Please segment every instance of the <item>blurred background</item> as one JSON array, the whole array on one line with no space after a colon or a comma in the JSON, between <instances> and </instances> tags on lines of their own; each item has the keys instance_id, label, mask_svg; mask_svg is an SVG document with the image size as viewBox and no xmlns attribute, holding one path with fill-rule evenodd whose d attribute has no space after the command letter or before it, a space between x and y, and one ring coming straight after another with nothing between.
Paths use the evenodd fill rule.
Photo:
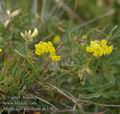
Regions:
<instances>
[{"instance_id":1,"label":"blurred background","mask_svg":"<svg viewBox=\"0 0 120 114\"><path fill-rule=\"evenodd\" d=\"M108 24L110 25L114 25L119 24L120 18L120 0L0 0L0 13L1 17L0 20L2 21L4 20L3 16L4 12L4 10L8 9L13 10L21 8L24 12L31 14L32 14L32 19L33 17L35 18L34 23L36 19L39 23L48 21L49 19L54 22L61 19L72 22L71 21L80 26L90 25L91 24L92 26L101 25L107 26Z\"/></svg>"}]
</instances>

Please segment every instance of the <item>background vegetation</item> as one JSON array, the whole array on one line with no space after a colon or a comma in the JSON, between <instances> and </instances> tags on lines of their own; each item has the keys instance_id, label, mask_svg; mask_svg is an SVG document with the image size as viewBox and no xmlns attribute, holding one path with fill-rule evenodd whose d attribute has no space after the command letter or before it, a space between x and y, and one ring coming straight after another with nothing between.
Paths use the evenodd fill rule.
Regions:
<instances>
[{"instance_id":1,"label":"background vegetation","mask_svg":"<svg viewBox=\"0 0 120 114\"><path fill-rule=\"evenodd\" d=\"M51 114L55 113L66 114L120 114L120 46L120 30L119 26L120 22L120 0L16 0L1 0L0 3L0 47L3 51L0 55L0 98L1 100L7 96L14 96L33 95L38 99L54 107L57 111L51 111ZM52 41L54 44L53 39L57 35L61 36L61 42L54 45L57 50L57 52L63 59L59 62L55 62L49 61L44 58L36 56L34 53L35 50L34 45L40 41ZM90 56L85 50L85 46L92 40L98 40L103 38L108 40L114 47L112 54L103 57L97 58ZM20 33L26 30L33 30L36 26L39 31L39 35L35 38L33 42L26 43L21 37ZM10 26L5 27L4 25L6 18L6 11L8 8L11 12L21 8L21 11L19 15L13 18L9 25ZM39 106L39 101L37 105Z\"/></svg>"}]
</instances>

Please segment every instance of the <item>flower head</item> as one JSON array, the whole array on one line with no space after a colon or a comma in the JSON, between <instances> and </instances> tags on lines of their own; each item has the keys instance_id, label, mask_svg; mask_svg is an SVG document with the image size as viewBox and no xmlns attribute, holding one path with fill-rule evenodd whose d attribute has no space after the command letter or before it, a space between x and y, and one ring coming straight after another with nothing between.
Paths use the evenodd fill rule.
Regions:
<instances>
[{"instance_id":1,"label":"flower head","mask_svg":"<svg viewBox=\"0 0 120 114\"><path fill-rule=\"evenodd\" d=\"M87 45L86 50L88 53L92 53L94 55L92 56L99 57L105 55L109 55L112 51L113 50L113 46L112 45L110 46L106 43L108 43L107 40L103 39L99 41L97 40L95 40L90 42L90 46L88 46Z\"/></svg>"},{"instance_id":2,"label":"flower head","mask_svg":"<svg viewBox=\"0 0 120 114\"><path fill-rule=\"evenodd\" d=\"M57 55L51 57L52 61L60 61L61 60L61 56L55 56Z\"/></svg>"},{"instance_id":3,"label":"flower head","mask_svg":"<svg viewBox=\"0 0 120 114\"><path fill-rule=\"evenodd\" d=\"M14 17L18 16L20 14L21 10L22 9L18 9L12 12L10 10L6 10L7 18L4 24L4 26L6 29Z\"/></svg>"},{"instance_id":4,"label":"flower head","mask_svg":"<svg viewBox=\"0 0 120 114\"><path fill-rule=\"evenodd\" d=\"M61 37L58 35L56 35L53 39L53 43L55 44L59 44L61 41Z\"/></svg>"},{"instance_id":5,"label":"flower head","mask_svg":"<svg viewBox=\"0 0 120 114\"><path fill-rule=\"evenodd\" d=\"M31 30L27 31L23 32L25 33L22 32L20 33L21 37L28 41L33 41L33 37L34 39L38 34L38 29L36 28L34 28L33 33Z\"/></svg>"},{"instance_id":6,"label":"flower head","mask_svg":"<svg viewBox=\"0 0 120 114\"><path fill-rule=\"evenodd\" d=\"M35 54L40 56L44 54L49 54L50 59L53 61L58 61L62 58L60 56L56 55L56 51L52 43L53 42L47 41L49 42L44 42L43 41L39 42L39 43L35 45Z\"/></svg>"}]
</instances>

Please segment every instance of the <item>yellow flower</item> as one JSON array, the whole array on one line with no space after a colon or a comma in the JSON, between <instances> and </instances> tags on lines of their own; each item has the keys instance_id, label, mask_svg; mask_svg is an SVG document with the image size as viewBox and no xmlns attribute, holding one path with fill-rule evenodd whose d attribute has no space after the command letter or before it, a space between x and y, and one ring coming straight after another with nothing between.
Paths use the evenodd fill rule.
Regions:
<instances>
[{"instance_id":1,"label":"yellow flower","mask_svg":"<svg viewBox=\"0 0 120 114\"><path fill-rule=\"evenodd\" d=\"M100 46L98 42L99 41L94 40L96 41L91 41L90 46L88 46L86 47L86 51L90 53L94 52L94 49L95 51L97 47L98 48Z\"/></svg>"},{"instance_id":2,"label":"yellow flower","mask_svg":"<svg viewBox=\"0 0 120 114\"><path fill-rule=\"evenodd\" d=\"M49 50L50 54L51 58L52 56L56 55L56 51L54 47L51 47L50 52Z\"/></svg>"},{"instance_id":3,"label":"yellow flower","mask_svg":"<svg viewBox=\"0 0 120 114\"><path fill-rule=\"evenodd\" d=\"M56 55L56 51L52 43L53 42L47 41L49 42L44 42L43 41L39 42L39 43L35 45L35 54L40 56L46 53L50 55L48 56L52 59L51 60L55 61L59 61L61 58L61 57Z\"/></svg>"},{"instance_id":4,"label":"yellow flower","mask_svg":"<svg viewBox=\"0 0 120 114\"><path fill-rule=\"evenodd\" d=\"M61 57L59 56L53 56L51 57L52 61L60 61L61 59Z\"/></svg>"},{"instance_id":5,"label":"yellow flower","mask_svg":"<svg viewBox=\"0 0 120 114\"><path fill-rule=\"evenodd\" d=\"M102 46L99 46L95 47L95 48L93 52L93 55L96 57L102 56L103 55L103 51L101 47Z\"/></svg>"},{"instance_id":6,"label":"yellow flower","mask_svg":"<svg viewBox=\"0 0 120 114\"><path fill-rule=\"evenodd\" d=\"M56 35L53 39L53 43L55 44L59 44L61 41L61 37L58 35Z\"/></svg>"},{"instance_id":7,"label":"yellow flower","mask_svg":"<svg viewBox=\"0 0 120 114\"><path fill-rule=\"evenodd\" d=\"M24 37L24 40L31 41L33 41L33 37L34 39L38 34L38 29L36 28L34 28L33 33L31 30L27 31L23 32L25 33L21 32L20 34L23 39Z\"/></svg>"},{"instance_id":8,"label":"yellow flower","mask_svg":"<svg viewBox=\"0 0 120 114\"><path fill-rule=\"evenodd\" d=\"M112 51L113 50L113 46L112 45L110 46L107 45L107 41L106 40L102 40L101 39L100 44L103 50L103 54L105 55L109 55Z\"/></svg>"},{"instance_id":9,"label":"yellow flower","mask_svg":"<svg viewBox=\"0 0 120 114\"><path fill-rule=\"evenodd\" d=\"M112 52L113 48L112 44L111 46L108 46L107 44L107 40L103 39L99 41L97 40L91 41L90 46L88 46L86 47L86 51L93 54L94 55L92 56L99 57L103 55L108 55Z\"/></svg>"},{"instance_id":10,"label":"yellow flower","mask_svg":"<svg viewBox=\"0 0 120 114\"><path fill-rule=\"evenodd\" d=\"M106 45L107 44L107 40L103 39L100 41L101 46L102 45Z\"/></svg>"},{"instance_id":11,"label":"yellow flower","mask_svg":"<svg viewBox=\"0 0 120 114\"><path fill-rule=\"evenodd\" d=\"M1 49L0 47L0 54L3 50L2 47Z\"/></svg>"}]
</instances>

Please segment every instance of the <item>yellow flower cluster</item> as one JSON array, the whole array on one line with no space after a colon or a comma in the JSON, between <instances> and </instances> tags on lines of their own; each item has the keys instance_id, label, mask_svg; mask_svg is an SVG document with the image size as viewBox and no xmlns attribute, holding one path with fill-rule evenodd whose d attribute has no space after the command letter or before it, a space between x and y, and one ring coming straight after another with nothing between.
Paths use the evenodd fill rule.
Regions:
<instances>
[{"instance_id":1,"label":"yellow flower cluster","mask_svg":"<svg viewBox=\"0 0 120 114\"><path fill-rule=\"evenodd\" d=\"M90 46L88 46L86 47L86 51L90 53L93 53L93 56L98 57L102 56L103 55L108 55L112 52L113 48L112 44L111 46L108 46L107 42L108 44L107 40L103 39L99 41L97 40L95 40L90 42Z\"/></svg>"},{"instance_id":2,"label":"yellow flower cluster","mask_svg":"<svg viewBox=\"0 0 120 114\"><path fill-rule=\"evenodd\" d=\"M43 41L39 42L39 43L35 45L35 54L40 56L46 53L49 54L49 58L50 57L52 61L57 61L61 60L61 57L57 55L56 56L56 51L52 43L53 42L47 41L49 42L44 42Z\"/></svg>"}]
</instances>

